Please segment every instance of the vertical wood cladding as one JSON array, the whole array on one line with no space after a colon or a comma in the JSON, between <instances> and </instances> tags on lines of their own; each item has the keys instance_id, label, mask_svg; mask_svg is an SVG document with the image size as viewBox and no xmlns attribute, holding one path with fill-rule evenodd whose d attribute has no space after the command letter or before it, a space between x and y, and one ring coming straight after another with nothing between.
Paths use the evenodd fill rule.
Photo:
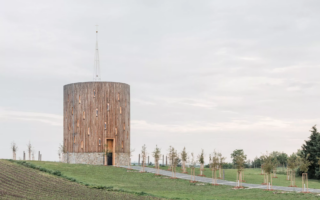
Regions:
<instances>
[{"instance_id":1,"label":"vertical wood cladding","mask_svg":"<svg viewBox=\"0 0 320 200\"><path fill-rule=\"evenodd\" d=\"M63 110L64 116L64 146L66 151L78 153L103 152L104 146L107 142L106 139L114 139L115 153L130 153L130 88L129 84L108 82L86 82L80 83L69 84L64 86L64 106Z\"/></svg>"}]
</instances>

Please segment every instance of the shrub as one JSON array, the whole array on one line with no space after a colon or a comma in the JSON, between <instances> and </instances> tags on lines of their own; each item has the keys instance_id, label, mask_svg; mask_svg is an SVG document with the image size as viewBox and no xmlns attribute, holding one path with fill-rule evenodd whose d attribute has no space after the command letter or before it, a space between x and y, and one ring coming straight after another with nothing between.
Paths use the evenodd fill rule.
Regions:
<instances>
[{"instance_id":1,"label":"shrub","mask_svg":"<svg viewBox=\"0 0 320 200\"><path fill-rule=\"evenodd\" d=\"M63 174L59 171L55 171L51 174L58 176L61 176Z\"/></svg>"}]
</instances>

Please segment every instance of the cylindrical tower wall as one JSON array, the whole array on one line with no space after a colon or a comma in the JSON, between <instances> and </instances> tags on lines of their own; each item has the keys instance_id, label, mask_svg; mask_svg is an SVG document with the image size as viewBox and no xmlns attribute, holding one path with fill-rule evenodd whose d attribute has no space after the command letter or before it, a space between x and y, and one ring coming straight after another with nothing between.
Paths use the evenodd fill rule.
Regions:
<instances>
[{"instance_id":1,"label":"cylindrical tower wall","mask_svg":"<svg viewBox=\"0 0 320 200\"><path fill-rule=\"evenodd\" d=\"M65 153L64 158L64 162L73 163L96 164L103 164L104 160L103 151L108 147L113 153L113 164L126 165L129 160L130 148L130 88L129 84L109 82L85 82L69 84L64 86L64 149Z\"/></svg>"}]
</instances>

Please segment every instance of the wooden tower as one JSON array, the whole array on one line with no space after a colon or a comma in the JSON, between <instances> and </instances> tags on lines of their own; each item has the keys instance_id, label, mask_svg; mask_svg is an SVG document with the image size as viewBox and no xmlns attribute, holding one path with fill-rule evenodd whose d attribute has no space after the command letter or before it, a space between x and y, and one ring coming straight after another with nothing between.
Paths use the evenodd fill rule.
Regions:
<instances>
[{"instance_id":1,"label":"wooden tower","mask_svg":"<svg viewBox=\"0 0 320 200\"><path fill-rule=\"evenodd\" d=\"M63 158L65 163L78 163L99 165L103 165L105 162L104 152L107 147L112 153L111 160L109 156L108 164L117 165L128 165L130 157L130 87L128 84L113 82L83 82L69 84L64 86L64 106L63 110L64 116L64 145L64 154Z\"/></svg>"}]
</instances>

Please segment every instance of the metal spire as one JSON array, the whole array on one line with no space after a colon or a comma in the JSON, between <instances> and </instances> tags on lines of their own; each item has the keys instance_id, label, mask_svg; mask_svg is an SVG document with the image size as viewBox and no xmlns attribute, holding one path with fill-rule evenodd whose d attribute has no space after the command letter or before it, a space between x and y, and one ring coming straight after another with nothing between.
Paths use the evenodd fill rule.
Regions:
<instances>
[{"instance_id":1,"label":"metal spire","mask_svg":"<svg viewBox=\"0 0 320 200\"><path fill-rule=\"evenodd\" d=\"M96 43L95 54L94 69L93 80L95 81L99 81L101 80L100 75L100 68L99 57L98 42L98 25L96 25Z\"/></svg>"}]
</instances>

